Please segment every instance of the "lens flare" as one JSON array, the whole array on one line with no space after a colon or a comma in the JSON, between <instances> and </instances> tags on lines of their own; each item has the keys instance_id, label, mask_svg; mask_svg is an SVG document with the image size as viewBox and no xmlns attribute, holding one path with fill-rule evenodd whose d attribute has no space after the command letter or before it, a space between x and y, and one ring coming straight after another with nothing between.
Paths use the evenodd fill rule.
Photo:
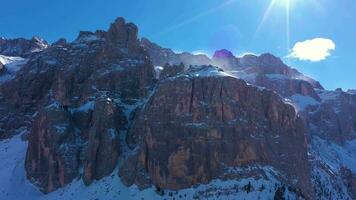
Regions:
<instances>
[{"instance_id":1,"label":"lens flare","mask_svg":"<svg viewBox=\"0 0 356 200\"><path fill-rule=\"evenodd\" d=\"M291 37L290 28L291 25L290 22L291 4L291 0L271 0L271 1L268 6L264 13L261 21L257 28L255 33L253 37L254 40L260 32L269 17L272 11L276 7L281 5L285 7L285 14L286 18L285 20L286 32L285 36L286 44L286 51L289 52L290 50L290 39Z\"/></svg>"}]
</instances>

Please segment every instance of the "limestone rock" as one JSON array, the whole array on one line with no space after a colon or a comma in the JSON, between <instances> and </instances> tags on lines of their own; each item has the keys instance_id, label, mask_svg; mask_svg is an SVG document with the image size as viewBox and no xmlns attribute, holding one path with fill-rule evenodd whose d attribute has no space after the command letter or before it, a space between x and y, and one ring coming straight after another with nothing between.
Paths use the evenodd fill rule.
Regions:
<instances>
[{"instance_id":1,"label":"limestone rock","mask_svg":"<svg viewBox=\"0 0 356 200\"><path fill-rule=\"evenodd\" d=\"M155 185L162 188L178 189L190 187L195 184L208 182L214 178L218 178L224 171L226 167L239 167L257 164L262 165L270 165L285 173L290 180L297 180L292 185L302 189L305 194L313 196L310 186L308 162L306 152L305 135L306 131L302 121L296 114L293 107L284 103L277 94L248 85L243 81L217 72L216 76L205 76L205 72L191 76L188 71L188 75L170 78L160 83L155 93L133 123L129 133L128 142L132 147L139 146L137 162L148 174ZM131 171L127 182L132 183L137 175Z\"/></svg>"}]
</instances>

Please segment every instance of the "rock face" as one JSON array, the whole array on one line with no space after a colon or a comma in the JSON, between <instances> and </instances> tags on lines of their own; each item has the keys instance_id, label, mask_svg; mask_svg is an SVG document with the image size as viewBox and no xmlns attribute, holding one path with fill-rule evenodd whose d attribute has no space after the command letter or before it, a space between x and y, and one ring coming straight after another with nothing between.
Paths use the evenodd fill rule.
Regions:
<instances>
[{"instance_id":1,"label":"rock face","mask_svg":"<svg viewBox=\"0 0 356 200\"><path fill-rule=\"evenodd\" d=\"M10 39L0 38L0 53L1 55L12 56L26 57L30 55L32 53L41 51L45 49L49 46L47 42L44 40L38 37L34 37L30 40L29 40L22 38L14 39Z\"/></svg>"},{"instance_id":2,"label":"rock face","mask_svg":"<svg viewBox=\"0 0 356 200\"><path fill-rule=\"evenodd\" d=\"M182 63L186 66L195 65L207 65L212 64L212 62L207 56L202 54L198 55L194 55L186 52L182 53L176 53L170 49L161 47L145 38L144 37L141 41L142 46L147 50L149 54L153 64L156 66L165 66L166 64L173 65L178 65Z\"/></svg>"},{"instance_id":3,"label":"rock face","mask_svg":"<svg viewBox=\"0 0 356 200\"><path fill-rule=\"evenodd\" d=\"M154 72L145 50L141 47L137 38L137 27L130 23L126 23L122 18L118 18L110 27L108 32L103 31L91 32L81 32L73 43L59 42L38 54L32 56L26 65L19 72L16 78L3 84L0 88L6 103L16 108L13 112L30 114L40 110L33 121L29 139L29 146L26 158L26 169L28 178L40 188L43 192L48 193L72 181L79 173L79 167L83 167L83 180L87 184L110 174L116 166L120 152L120 131L127 128L127 119L125 107L148 95L148 91L154 82Z\"/></svg>"},{"instance_id":4,"label":"rock face","mask_svg":"<svg viewBox=\"0 0 356 200\"><path fill-rule=\"evenodd\" d=\"M347 189L351 198L354 199L356 198L356 173L354 173L350 170L347 168L342 168L341 171L342 177L345 183L346 186L347 184Z\"/></svg>"},{"instance_id":5,"label":"rock face","mask_svg":"<svg viewBox=\"0 0 356 200\"><path fill-rule=\"evenodd\" d=\"M319 91L319 94L323 100L319 107L314 108L310 108L308 116L308 125L312 135L318 136L329 141L335 142L339 144L343 144L348 141L356 140L356 95L341 91Z\"/></svg>"},{"instance_id":6,"label":"rock face","mask_svg":"<svg viewBox=\"0 0 356 200\"><path fill-rule=\"evenodd\" d=\"M314 89L323 89L319 82L305 76L296 70L289 67L283 63L281 59L267 53L259 56L253 55L246 55L242 57L236 57L229 51L224 49L217 51L214 55L213 60L215 64L221 67L230 73L238 77L243 79L252 84L267 88L277 92L285 97L290 97L296 94L312 97L320 102L320 99Z\"/></svg>"},{"instance_id":7,"label":"rock face","mask_svg":"<svg viewBox=\"0 0 356 200\"><path fill-rule=\"evenodd\" d=\"M4 72L5 74L6 69L4 65L0 62L0 74L1 76Z\"/></svg>"},{"instance_id":8,"label":"rock face","mask_svg":"<svg viewBox=\"0 0 356 200\"><path fill-rule=\"evenodd\" d=\"M70 119L70 114L60 107L51 107L46 109L45 109L38 114L32 127L31 133L29 136L29 145L26 157L26 162L25 166L29 180L33 180L41 190L46 192L50 192L71 182L78 174L79 161L77 156L79 152L79 147L76 134L74 130L74 127Z\"/></svg>"},{"instance_id":9,"label":"rock face","mask_svg":"<svg viewBox=\"0 0 356 200\"><path fill-rule=\"evenodd\" d=\"M239 60L229 51L225 49L223 49L215 52L212 59L214 61L214 65L215 64L226 70L233 70L239 67Z\"/></svg>"},{"instance_id":10,"label":"rock face","mask_svg":"<svg viewBox=\"0 0 356 200\"><path fill-rule=\"evenodd\" d=\"M123 112L110 99L103 99L96 102L93 113L92 122L92 126L89 130L88 146L86 148L84 152L84 175L83 179L86 184L90 184L94 179L98 179L97 180L109 175L113 170L117 164L117 160L119 156L120 151L120 147L119 130L123 130L126 123L126 119Z\"/></svg>"},{"instance_id":11,"label":"rock face","mask_svg":"<svg viewBox=\"0 0 356 200\"><path fill-rule=\"evenodd\" d=\"M313 196L310 188L308 162L306 154L307 148L305 142L305 130L301 119L297 117L293 107L284 103L276 94L265 90L261 91L257 87L248 86L244 81L228 76L223 73L216 72L216 76L206 76L206 71L199 72L167 79L157 86L156 91L133 124L129 134L128 141L131 146L138 145L139 149L136 163L147 172L154 184L162 188L179 189L189 187L198 183L205 183L220 176L227 167L241 167L251 165L270 165L285 173L289 180L296 180L287 183L303 190L306 195ZM126 182L130 184L137 183L131 175Z\"/></svg>"}]
</instances>

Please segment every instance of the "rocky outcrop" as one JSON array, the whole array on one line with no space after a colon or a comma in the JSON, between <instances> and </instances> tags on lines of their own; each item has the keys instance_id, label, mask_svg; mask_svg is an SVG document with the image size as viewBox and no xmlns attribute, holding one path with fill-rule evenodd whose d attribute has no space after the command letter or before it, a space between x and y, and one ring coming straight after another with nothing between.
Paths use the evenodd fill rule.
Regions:
<instances>
[{"instance_id":1,"label":"rocky outcrop","mask_svg":"<svg viewBox=\"0 0 356 200\"><path fill-rule=\"evenodd\" d=\"M354 89L350 89L346 92L353 94L356 94L356 90Z\"/></svg>"},{"instance_id":2,"label":"rocky outcrop","mask_svg":"<svg viewBox=\"0 0 356 200\"><path fill-rule=\"evenodd\" d=\"M10 39L0 38L0 53L1 55L12 56L27 57L31 55L33 53L41 51L47 48L49 45L46 41L38 37L34 37L30 40L29 40L22 38L14 39Z\"/></svg>"},{"instance_id":3,"label":"rocky outcrop","mask_svg":"<svg viewBox=\"0 0 356 200\"><path fill-rule=\"evenodd\" d=\"M238 58L235 57L232 52L229 51L225 49L223 49L215 52L212 59L214 63L215 64L220 67L224 69L229 71L232 70L236 70L240 67Z\"/></svg>"},{"instance_id":4,"label":"rocky outcrop","mask_svg":"<svg viewBox=\"0 0 356 200\"><path fill-rule=\"evenodd\" d=\"M126 173L133 176L124 176L127 184L140 183L135 177L140 178L137 174L141 174L142 168L150 176L151 180L157 187L175 189L186 188L198 183L206 183L224 173L227 167L240 167L252 165L270 165L286 174L287 180L294 180L287 183L302 189L305 194L312 198L313 194L310 189L308 161L306 153L305 130L301 119L297 117L293 107L284 103L277 94L248 85L242 80L237 79L217 71L213 77L205 70L167 79L157 86L156 91L134 122L130 130L128 140L131 147L138 146L137 167ZM138 172L132 172L138 168Z\"/></svg>"},{"instance_id":5,"label":"rocky outcrop","mask_svg":"<svg viewBox=\"0 0 356 200\"><path fill-rule=\"evenodd\" d=\"M348 191L351 198L354 199L356 198L356 173L354 173L350 170L347 168L342 168L341 171L341 175L343 179Z\"/></svg>"},{"instance_id":6,"label":"rocky outcrop","mask_svg":"<svg viewBox=\"0 0 356 200\"><path fill-rule=\"evenodd\" d=\"M290 97L296 94L313 97L315 100L321 101L318 95L315 91L315 89L323 89L320 83L302 74L295 69L289 67L283 63L281 59L267 53L258 56L250 54L240 57L236 57L229 51L224 49L215 52L213 59L214 63L234 75L247 81L252 84L270 89L279 93L284 97Z\"/></svg>"},{"instance_id":7,"label":"rocky outcrop","mask_svg":"<svg viewBox=\"0 0 356 200\"><path fill-rule=\"evenodd\" d=\"M0 62L0 74L1 76L4 72L5 74L6 69L4 65Z\"/></svg>"},{"instance_id":8,"label":"rocky outcrop","mask_svg":"<svg viewBox=\"0 0 356 200\"><path fill-rule=\"evenodd\" d=\"M318 92L323 100L319 107L313 107L308 110L307 120L309 129L312 135L318 136L329 141L335 142L339 144L343 144L347 141L356 140L356 95L341 91L322 91L324 90Z\"/></svg>"},{"instance_id":9,"label":"rocky outcrop","mask_svg":"<svg viewBox=\"0 0 356 200\"><path fill-rule=\"evenodd\" d=\"M79 151L78 138L76 134L75 128L71 122L69 113L60 107L52 106L53 107L44 108L36 117L35 121L32 126L31 132L29 136L29 144L27 152L25 168L27 172L28 179L30 180L43 191L47 193L51 192L60 187L62 187L72 181L78 174L79 161L78 157Z\"/></svg>"},{"instance_id":10,"label":"rocky outcrop","mask_svg":"<svg viewBox=\"0 0 356 200\"><path fill-rule=\"evenodd\" d=\"M98 179L97 180L109 175L113 170L116 167L120 151L120 146L119 131L124 129L126 124L126 119L123 113L111 99L100 99L95 103L94 108L92 119L91 126L88 133L88 143L84 151L84 174L83 179L86 184L90 184L94 179Z\"/></svg>"},{"instance_id":11,"label":"rocky outcrop","mask_svg":"<svg viewBox=\"0 0 356 200\"><path fill-rule=\"evenodd\" d=\"M182 64L178 65L170 65L166 64L161 72L160 71L159 79L162 80L166 78L173 77L179 74L184 72L185 68L186 67Z\"/></svg>"},{"instance_id":12,"label":"rocky outcrop","mask_svg":"<svg viewBox=\"0 0 356 200\"><path fill-rule=\"evenodd\" d=\"M265 87L269 89L277 92L284 97L291 97L296 94L299 94L305 96L309 96L313 98L318 101L320 101L321 100L314 88L310 83L306 81L293 79L284 77L279 75L271 74L267 74L259 73L256 77L254 83L254 84Z\"/></svg>"},{"instance_id":13,"label":"rocky outcrop","mask_svg":"<svg viewBox=\"0 0 356 200\"><path fill-rule=\"evenodd\" d=\"M6 104L19 108L12 112L32 113L41 110L34 119L29 139L29 146L26 158L26 169L29 180L38 185L43 192L48 193L72 181L76 176L81 175L85 184L90 184L95 180L109 175L116 166L121 149L120 138L120 132L128 127L124 106L133 103L147 96L150 88L154 82L154 71L146 52L140 45L137 36L137 27L130 23L126 23L122 18L118 18L110 27L109 31L81 32L73 43L59 42L38 54L33 56L14 79L0 86ZM79 173L79 168L83 168L83 174Z\"/></svg>"},{"instance_id":14,"label":"rocky outcrop","mask_svg":"<svg viewBox=\"0 0 356 200\"><path fill-rule=\"evenodd\" d=\"M155 66L165 66L166 64L173 65L178 65L182 63L186 66L188 66L193 65L191 66L200 65L207 65L212 64L212 62L207 56L202 54L196 55L186 52L180 53L176 53L170 49L161 47L145 38L144 37L141 41L142 46L147 50L150 56L150 58L152 62Z\"/></svg>"}]
</instances>

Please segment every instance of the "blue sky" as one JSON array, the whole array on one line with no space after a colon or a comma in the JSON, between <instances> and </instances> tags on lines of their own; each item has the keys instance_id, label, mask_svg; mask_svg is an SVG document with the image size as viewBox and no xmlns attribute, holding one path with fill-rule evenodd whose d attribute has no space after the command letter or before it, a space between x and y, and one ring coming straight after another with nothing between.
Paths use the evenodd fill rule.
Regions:
<instances>
[{"instance_id":1,"label":"blue sky","mask_svg":"<svg viewBox=\"0 0 356 200\"><path fill-rule=\"evenodd\" d=\"M61 37L73 40L80 30L86 30L107 29L110 23L118 16L122 16L138 25L140 29L140 36L146 37L163 46L172 48L177 51L203 52L211 54L217 49L226 48L238 55L247 52L261 53L269 52L281 57L292 66L304 73L320 81L327 89L344 88L356 88L356 0L290 0L289 15L286 10L287 0L275 0L274 6L270 6L271 0L74 0L49 1L45 0L1 0L0 25L0 36L9 38L20 37L29 38L35 34L51 42ZM298 42L315 39L316 38L323 38L335 44L335 50L329 50L330 55L317 61L301 60L299 55L288 58L294 46ZM266 13L267 7L271 7L270 11ZM302 47L299 52L305 52ZM316 51L321 49L316 46ZM304 44L315 44L313 43L300 43ZM328 52L324 48L324 54Z\"/></svg>"}]
</instances>

